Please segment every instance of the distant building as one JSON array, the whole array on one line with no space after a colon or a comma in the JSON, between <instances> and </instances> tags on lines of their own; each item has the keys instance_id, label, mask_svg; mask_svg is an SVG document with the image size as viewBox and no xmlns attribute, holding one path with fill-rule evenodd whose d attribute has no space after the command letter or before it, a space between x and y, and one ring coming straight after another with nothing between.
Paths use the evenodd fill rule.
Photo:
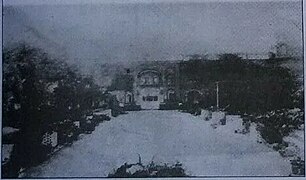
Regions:
<instances>
[{"instance_id":1,"label":"distant building","mask_svg":"<svg viewBox=\"0 0 306 180\"><path fill-rule=\"evenodd\" d=\"M133 105L140 106L141 109L159 109L161 104L169 103L170 102L174 102L177 100L178 82L178 63L174 62L164 61L165 62L157 61L151 62L146 62L127 69L125 74L117 75L114 79L112 84L109 89L111 94L116 95L117 98L121 106L129 106Z\"/></svg>"},{"instance_id":2,"label":"distant building","mask_svg":"<svg viewBox=\"0 0 306 180\"><path fill-rule=\"evenodd\" d=\"M179 61L155 61L135 62L121 68L117 68L117 74L113 79L111 84L108 89L108 92L115 96L118 101L120 106L126 109L132 110L136 108L141 109L175 109L174 106L178 107L179 102L187 104L199 104L201 99L210 102L215 101L209 98L214 95L208 94L212 91L214 91L215 85L207 84L209 85L198 84L188 77L188 76L184 70L189 69L193 66L197 66L197 63L203 61L216 60L221 56L203 55L197 55L188 60L186 58ZM242 60L251 61L258 64L266 64L271 61L271 56L269 53L255 54L237 53L239 54L228 54L227 57L231 59L237 57ZM192 74L192 69L190 70Z\"/></svg>"}]
</instances>

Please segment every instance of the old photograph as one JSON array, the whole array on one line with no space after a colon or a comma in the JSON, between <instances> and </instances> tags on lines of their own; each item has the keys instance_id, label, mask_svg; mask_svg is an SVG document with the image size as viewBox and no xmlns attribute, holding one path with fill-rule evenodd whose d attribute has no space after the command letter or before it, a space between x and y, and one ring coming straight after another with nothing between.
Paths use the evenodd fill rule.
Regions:
<instances>
[{"instance_id":1,"label":"old photograph","mask_svg":"<svg viewBox=\"0 0 306 180\"><path fill-rule=\"evenodd\" d=\"M2 105L1 178L156 178L182 177L187 178L268 177L305 177L304 80L303 1L297 0L159 0L2 0Z\"/></svg>"}]
</instances>

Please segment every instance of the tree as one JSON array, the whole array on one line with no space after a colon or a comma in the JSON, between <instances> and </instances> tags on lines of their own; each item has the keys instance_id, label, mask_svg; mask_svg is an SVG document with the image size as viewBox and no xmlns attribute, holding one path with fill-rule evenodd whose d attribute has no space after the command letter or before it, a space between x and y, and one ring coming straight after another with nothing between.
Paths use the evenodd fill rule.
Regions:
<instances>
[{"instance_id":1,"label":"tree","mask_svg":"<svg viewBox=\"0 0 306 180\"><path fill-rule=\"evenodd\" d=\"M216 104L215 100L216 92L216 82L219 82L219 87L220 107L223 108L227 107L227 110L237 113L261 113L284 108L294 108L301 97L297 97L298 87L296 76L288 69L281 67L275 67L259 65L249 61L242 60L239 56L231 54L220 55L220 59L216 61L188 61L180 63L180 75L181 82L180 87L185 91L192 89L197 89L203 92L202 106L206 108Z\"/></svg>"},{"instance_id":2,"label":"tree","mask_svg":"<svg viewBox=\"0 0 306 180\"><path fill-rule=\"evenodd\" d=\"M23 44L9 50L4 50L3 58L3 126L12 126L20 129L19 138L14 147L11 167L11 171L7 175L11 177L16 177L19 170L22 167L26 168L37 164L45 160L50 152L50 148L42 145L42 140L43 134L51 130L57 131L62 130L62 135L65 140L65 135L69 134L68 131L74 131L74 126L73 121L81 119L86 112L92 110L94 98L102 94L94 83L92 77L84 77L78 72L76 68L69 66L65 63L51 58L41 50Z\"/></svg>"}]
</instances>

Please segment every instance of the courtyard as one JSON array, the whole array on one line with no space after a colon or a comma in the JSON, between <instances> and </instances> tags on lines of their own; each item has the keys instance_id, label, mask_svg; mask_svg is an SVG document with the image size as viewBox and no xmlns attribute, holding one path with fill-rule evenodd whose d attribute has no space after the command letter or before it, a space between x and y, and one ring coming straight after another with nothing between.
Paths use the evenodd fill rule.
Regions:
<instances>
[{"instance_id":1,"label":"courtyard","mask_svg":"<svg viewBox=\"0 0 306 180\"><path fill-rule=\"evenodd\" d=\"M172 164L178 162L182 163L187 174L191 176L288 176L291 171L290 162L282 157L278 153L263 143L260 143L260 137L252 124L250 133L246 134L240 134L234 133L235 129L240 126L240 122L233 116L227 121L226 125L212 128L210 121L202 120L200 116L193 116L193 115L176 111L167 111L151 110L149 111L137 111L115 117L110 121L102 123L91 134L85 135L81 135L79 140L74 143L69 147L66 147L57 153L41 165L28 170L24 176L29 177L106 177L116 169L125 163L137 163L140 156L143 163L147 164L151 162L163 164L166 163Z\"/></svg>"}]
</instances>

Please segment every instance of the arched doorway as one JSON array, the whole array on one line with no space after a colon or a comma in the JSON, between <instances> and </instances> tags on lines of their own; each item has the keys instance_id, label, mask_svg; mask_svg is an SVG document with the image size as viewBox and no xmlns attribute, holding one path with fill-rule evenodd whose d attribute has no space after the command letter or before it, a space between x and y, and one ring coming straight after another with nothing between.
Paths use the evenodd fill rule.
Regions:
<instances>
[{"instance_id":1,"label":"arched doorway","mask_svg":"<svg viewBox=\"0 0 306 180\"><path fill-rule=\"evenodd\" d=\"M127 104L131 104L133 102L133 98L132 93L128 92L127 91L125 103Z\"/></svg>"}]
</instances>

